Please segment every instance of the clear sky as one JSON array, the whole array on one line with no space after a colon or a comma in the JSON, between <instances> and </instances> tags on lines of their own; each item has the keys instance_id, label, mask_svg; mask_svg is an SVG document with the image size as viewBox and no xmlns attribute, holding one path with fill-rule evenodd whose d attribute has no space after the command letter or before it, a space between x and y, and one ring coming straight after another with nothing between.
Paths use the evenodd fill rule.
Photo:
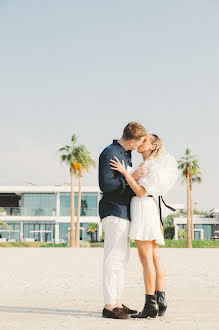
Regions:
<instances>
[{"instance_id":1,"label":"clear sky","mask_svg":"<svg viewBox=\"0 0 219 330\"><path fill-rule=\"evenodd\" d=\"M219 112L219 2L215 0L204 1L200 0L159 0L113 0L109 1L99 0L61 0L25 0L14 1L0 0L0 99L1 123L0 134L1 144L0 185L10 185L25 184L29 181L36 184L62 184L70 181L68 168L60 164L58 148L68 143L72 134L76 132L80 143L85 144L98 166L98 158L101 151L115 139L119 139L126 124L131 121L141 122L149 133L156 133L164 139L167 150L179 160L188 146L198 157L203 175L203 184L194 186L193 200L198 202L199 209L206 210L219 207L218 191L219 145L218 134ZM180 179L166 199L170 202L186 203L186 190ZM97 167L83 177L83 185L98 185ZM133 165L141 161L140 155L133 151Z\"/></svg>"}]
</instances>

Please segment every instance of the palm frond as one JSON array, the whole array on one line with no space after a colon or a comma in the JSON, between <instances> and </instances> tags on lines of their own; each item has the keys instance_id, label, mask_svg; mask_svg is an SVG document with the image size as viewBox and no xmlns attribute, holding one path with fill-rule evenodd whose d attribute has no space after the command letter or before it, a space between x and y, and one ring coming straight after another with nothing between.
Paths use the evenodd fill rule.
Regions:
<instances>
[{"instance_id":1,"label":"palm frond","mask_svg":"<svg viewBox=\"0 0 219 330\"><path fill-rule=\"evenodd\" d=\"M77 138L76 134L73 134L71 138L71 140L74 144L75 143L77 142Z\"/></svg>"},{"instance_id":2,"label":"palm frond","mask_svg":"<svg viewBox=\"0 0 219 330\"><path fill-rule=\"evenodd\" d=\"M64 147L60 148L59 147L58 151L63 151L67 149Z\"/></svg>"},{"instance_id":3,"label":"palm frond","mask_svg":"<svg viewBox=\"0 0 219 330\"><path fill-rule=\"evenodd\" d=\"M10 230L8 231L12 230L12 227L3 221L0 221L0 226L3 226L7 228L7 230Z\"/></svg>"},{"instance_id":4,"label":"palm frond","mask_svg":"<svg viewBox=\"0 0 219 330\"><path fill-rule=\"evenodd\" d=\"M190 182L193 183L199 183L202 181L201 176L202 175L201 172L200 167L198 163L197 155L194 155L192 154L190 149L188 147L185 152L185 156L181 157L180 161L179 159L178 162L178 169L181 170L182 176L183 178L182 183L184 183L187 175L187 170L186 172L187 167L188 167L190 175Z\"/></svg>"},{"instance_id":5,"label":"palm frond","mask_svg":"<svg viewBox=\"0 0 219 330\"><path fill-rule=\"evenodd\" d=\"M91 157L90 152L86 149L85 145L75 145L75 144L77 140L77 137L74 133L71 138L71 140L72 144L59 149L59 151L62 151L63 153L61 156L61 161L66 162L70 167L70 169L74 171L74 174L78 176L82 174L83 170L89 171L90 167L96 167L96 163L95 162Z\"/></svg>"}]
</instances>

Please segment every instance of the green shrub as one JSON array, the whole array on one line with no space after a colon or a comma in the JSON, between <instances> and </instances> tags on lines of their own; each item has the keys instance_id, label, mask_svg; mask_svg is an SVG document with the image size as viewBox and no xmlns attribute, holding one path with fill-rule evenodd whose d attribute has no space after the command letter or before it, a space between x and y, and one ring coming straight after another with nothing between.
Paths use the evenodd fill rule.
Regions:
<instances>
[{"instance_id":1,"label":"green shrub","mask_svg":"<svg viewBox=\"0 0 219 330\"><path fill-rule=\"evenodd\" d=\"M193 240L192 243L192 247L195 248L219 248L219 240ZM186 248L187 246L187 241L184 239L177 240L169 239L165 239L165 245L159 245L160 248ZM136 247L136 244L131 242L131 247Z\"/></svg>"},{"instance_id":2,"label":"green shrub","mask_svg":"<svg viewBox=\"0 0 219 330\"><path fill-rule=\"evenodd\" d=\"M44 248L51 247L67 247L67 243L61 243L57 244L53 243L47 243L49 244L45 244L40 247L46 247Z\"/></svg>"},{"instance_id":3,"label":"green shrub","mask_svg":"<svg viewBox=\"0 0 219 330\"><path fill-rule=\"evenodd\" d=\"M178 231L178 235L179 239L186 239L186 233L184 229L180 228Z\"/></svg>"},{"instance_id":4,"label":"green shrub","mask_svg":"<svg viewBox=\"0 0 219 330\"><path fill-rule=\"evenodd\" d=\"M105 234L103 230L102 232L102 236L101 234L100 242L104 242L104 240Z\"/></svg>"},{"instance_id":5,"label":"green shrub","mask_svg":"<svg viewBox=\"0 0 219 330\"><path fill-rule=\"evenodd\" d=\"M57 244L53 243L46 244L44 243L45 244L40 247L46 247L44 248L51 247L67 247L67 242L65 243L61 243ZM89 247L92 245L88 242L90 241L83 241L81 242L80 243L80 247Z\"/></svg>"},{"instance_id":6,"label":"green shrub","mask_svg":"<svg viewBox=\"0 0 219 330\"><path fill-rule=\"evenodd\" d=\"M169 227L164 228L164 238L167 239L173 239L174 237L174 235L175 231L174 226L167 226Z\"/></svg>"},{"instance_id":7,"label":"green shrub","mask_svg":"<svg viewBox=\"0 0 219 330\"><path fill-rule=\"evenodd\" d=\"M176 214L171 214L167 216L165 220L164 218L163 224L164 238L169 239L173 239L174 237L175 230L173 221L176 216Z\"/></svg>"},{"instance_id":8,"label":"green shrub","mask_svg":"<svg viewBox=\"0 0 219 330\"><path fill-rule=\"evenodd\" d=\"M26 242L19 241L15 242L4 242L0 243L0 247L6 248L9 247L9 248L12 247L40 247L46 243L42 242Z\"/></svg>"},{"instance_id":9,"label":"green shrub","mask_svg":"<svg viewBox=\"0 0 219 330\"><path fill-rule=\"evenodd\" d=\"M103 248L104 247L104 243L102 242L98 242L94 243L91 243L91 247L96 247Z\"/></svg>"}]
</instances>

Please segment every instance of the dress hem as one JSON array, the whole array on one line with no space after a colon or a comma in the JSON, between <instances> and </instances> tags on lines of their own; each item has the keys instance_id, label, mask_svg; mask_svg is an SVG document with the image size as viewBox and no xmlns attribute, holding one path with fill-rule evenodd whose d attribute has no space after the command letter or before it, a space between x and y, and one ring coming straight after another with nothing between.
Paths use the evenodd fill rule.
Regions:
<instances>
[{"instance_id":1,"label":"dress hem","mask_svg":"<svg viewBox=\"0 0 219 330\"><path fill-rule=\"evenodd\" d=\"M151 241L155 240L158 245L166 245L165 242L164 242L161 240L155 238L153 239L148 239L145 237L143 238L138 236L132 237L129 236L130 239L133 240L147 241Z\"/></svg>"}]
</instances>

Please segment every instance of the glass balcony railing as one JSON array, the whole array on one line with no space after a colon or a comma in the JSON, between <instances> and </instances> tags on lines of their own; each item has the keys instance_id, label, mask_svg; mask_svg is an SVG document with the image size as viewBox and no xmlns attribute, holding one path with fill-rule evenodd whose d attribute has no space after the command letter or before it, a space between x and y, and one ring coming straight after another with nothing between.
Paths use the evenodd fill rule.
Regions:
<instances>
[{"instance_id":1,"label":"glass balcony railing","mask_svg":"<svg viewBox=\"0 0 219 330\"><path fill-rule=\"evenodd\" d=\"M24 207L22 211L22 215L27 216L56 216L56 209L46 208L29 208L31 207L26 208Z\"/></svg>"},{"instance_id":2,"label":"glass balcony railing","mask_svg":"<svg viewBox=\"0 0 219 330\"><path fill-rule=\"evenodd\" d=\"M97 216L97 208L90 208L86 209L82 208L81 211L80 217L81 215L81 217L86 216ZM61 207L60 214L62 216L70 216L71 214L71 208L69 207ZM77 208L75 208L75 216L77 216Z\"/></svg>"},{"instance_id":3,"label":"glass balcony railing","mask_svg":"<svg viewBox=\"0 0 219 330\"><path fill-rule=\"evenodd\" d=\"M56 209L46 208L34 208L16 207L0 207L0 216L19 216L23 215L24 216L56 216Z\"/></svg>"},{"instance_id":4,"label":"glass balcony railing","mask_svg":"<svg viewBox=\"0 0 219 330\"><path fill-rule=\"evenodd\" d=\"M17 207L0 207L0 216L56 216L57 214L56 209L47 208L43 208ZM97 208L81 208L81 212L80 217L86 216L84 217L91 216L98 216L98 212ZM71 208L69 207L61 207L60 214L60 216L70 216L71 214ZM75 216L77 216L77 208L75 208Z\"/></svg>"},{"instance_id":5,"label":"glass balcony railing","mask_svg":"<svg viewBox=\"0 0 219 330\"><path fill-rule=\"evenodd\" d=\"M0 216L17 216L21 215L21 207L0 207Z\"/></svg>"}]
</instances>

